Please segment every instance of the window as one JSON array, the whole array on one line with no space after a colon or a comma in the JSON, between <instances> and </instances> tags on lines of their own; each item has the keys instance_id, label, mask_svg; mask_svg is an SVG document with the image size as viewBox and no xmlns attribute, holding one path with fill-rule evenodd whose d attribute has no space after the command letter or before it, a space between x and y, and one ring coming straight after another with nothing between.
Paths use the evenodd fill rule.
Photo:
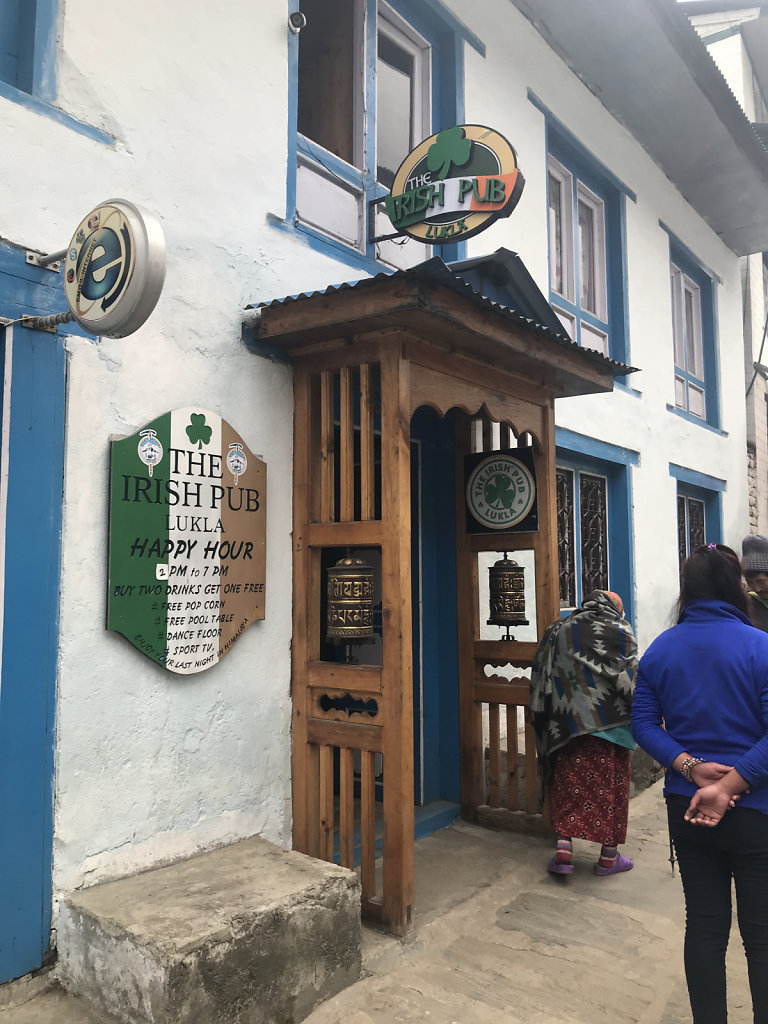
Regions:
<instances>
[{"instance_id":1,"label":"window","mask_svg":"<svg viewBox=\"0 0 768 1024\"><path fill-rule=\"evenodd\" d=\"M597 167L589 166L584 153L572 148L555 132L550 129L548 167L548 218L550 273L550 301L568 335L583 347L594 349L607 356L621 360L626 359L626 347L623 227L623 198L618 187Z\"/></svg>"},{"instance_id":2,"label":"window","mask_svg":"<svg viewBox=\"0 0 768 1024\"><path fill-rule=\"evenodd\" d=\"M705 271L682 252L673 246L671 250L670 276L671 284L671 303L674 363L675 407L687 415L717 426L717 406L715 382L715 355L712 281Z\"/></svg>"},{"instance_id":3,"label":"window","mask_svg":"<svg viewBox=\"0 0 768 1024\"><path fill-rule=\"evenodd\" d=\"M705 518L705 503L701 499L678 493L677 501L678 547L679 560L681 564L692 551L706 543Z\"/></svg>"},{"instance_id":4,"label":"window","mask_svg":"<svg viewBox=\"0 0 768 1024\"><path fill-rule=\"evenodd\" d=\"M637 453L558 428L556 482L560 606L564 611L578 606L586 595L596 589L611 589L621 594L630 620L633 613L633 585L630 476L629 467L638 463Z\"/></svg>"},{"instance_id":5,"label":"window","mask_svg":"<svg viewBox=\"0 0 768 1024\"><path fill-rule=\"evenodd\" d=\"M596 589L608 589L609 570L607 536L608 532L607 483L606 477L566 468L558 468L556 473L560 594L560 608L573 608L587 594Z\"/></svg>"},{"instance_id":6,"label":"window","mask_svg":"<svg viewBox=\"0 0 768 1024\"><path fill-rule=\"evenodd\" d=\"M56 27L58 0L3 0L0 21L0 82L20 92L35 96L47 101L53 100L55 63Z\"/></svg>"},{"instance_id":7,"label":"window","mask_svg":"<svg viewBox=\"0 0 768 1024\"><path fill-rule=\"evenodd\" d=\"M359 255L404 268L430 257L432 248L409 239L404 243L372 238L393 233L389 219L371 203L388 193L402 159L426 136L461 121L461 37L484 52L482 46L435 0L416 3L408 0L300 0L307 23L298 36L295 208L291 211L295 225L317 239L349 248ZM444 247L446 258L457 258L456 245Z\"/></svg>"},{"instance_id":8,"label":"window","mask_svg":"<svg viewBox=\"0 0 768 1024\"><path fill-rule=\"evenodd\" d=\"M670 475L677 480L677 538L678 558L680 564L697 547L709 542L721 542L721 501L720 496L726 486L725 481L670 463Z\"/></svg>"}]
</instances>

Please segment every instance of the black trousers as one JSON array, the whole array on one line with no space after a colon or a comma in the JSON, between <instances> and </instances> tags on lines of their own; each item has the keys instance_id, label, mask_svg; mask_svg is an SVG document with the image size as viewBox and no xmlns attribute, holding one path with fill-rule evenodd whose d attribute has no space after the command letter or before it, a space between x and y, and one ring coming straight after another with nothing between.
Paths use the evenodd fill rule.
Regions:
<instances>
[{"instance_id":1,"label":"black trousers","mask_svg":"<svg viewBox=\"0 0 768 1024\"><path fill-rule=\"evenodd\" d=\"M753 810L736 806L714 828L692 825L683 819L688 800L672 797L667 800L670 834L674 844L685 894L686 916L684 962L694 1024L725 1024L727 1016L725 959L732 919L731 896L733 878L735 884L738 923L747 958L755 1024L768 1024L768 816Z\"/></svg>"}]
</instances>

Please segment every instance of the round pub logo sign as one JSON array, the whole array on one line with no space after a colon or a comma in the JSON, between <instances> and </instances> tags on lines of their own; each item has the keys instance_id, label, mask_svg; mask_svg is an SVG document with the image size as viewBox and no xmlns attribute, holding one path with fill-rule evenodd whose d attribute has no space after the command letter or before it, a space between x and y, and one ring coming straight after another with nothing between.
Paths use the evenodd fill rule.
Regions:
<instances>
[{"instance_id":1,"label":"round pub logo sign","mask_svg":"<svg viewBox=\"0 0 768 1024\"><path fill-rule=\"evenodd\" d=\"M520 461L506 454L495 454L480 462L472 471L467 482L466 497L468 510L477 522L488 529L507 530L522 522L531 510L535 497L535 481L529 469Z\"/></svg>"},{"instance_id":2,"label":"round pub logo sign","mask_svg":"<svg viewBox=\"0 0 768 1024\"><path fill-rule=\"evenodd\" d=\"M446 129L426 139L408 155L397 171L391 193L385 200L386 210L394 228L423 243L440 244L473 236L486 228L499 218L508 216L517 204L523 191L524 179L518 167L514 149L503 136L487 127L478 125L461 125Z\"/></svg>"}]
</instances>

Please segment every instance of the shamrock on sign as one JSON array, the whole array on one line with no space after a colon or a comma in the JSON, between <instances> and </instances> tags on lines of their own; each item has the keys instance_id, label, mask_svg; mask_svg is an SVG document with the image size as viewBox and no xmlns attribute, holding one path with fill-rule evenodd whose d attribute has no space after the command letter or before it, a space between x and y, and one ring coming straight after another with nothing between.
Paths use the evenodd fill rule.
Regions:
<instances>
[{"instance_id":1,"label":"shamrock on sign","mask_svg":"<svg viewBox=\"0 0 768 1024\"><path fill-rule=\"evenodd\" d=\"M430 146L427 155L427 166L430 171L435 172L435 177L439 180L445 179L448 175L452 165L459 167L463 166L469 161L472 148L472 141L466 138L463 127L457 126L442 131L437 134L435 142Z\"/></svg>"},{"instance_id":2,"label":"shamrock on sign","mask_svg":"<svg viewBox=\"0 0 768 1024\"><path fill-rule=\"evenodd\" d=\"M206 425L204 414L196 414L192 413L190 420L190 425L186 427L186 432L192 444L197 443L199 449L201 449L203 444L207 444L211 441L212 428Z\"/></svg>"},{"instance_id":3,"label":"shamrock on sign","mask_svg":"<svg viewBox=\"0 0 768 1024\"><path fill-rule=\"evenodd\" d=\"M498 508L500 505L507 509L511 509L514 499L514 490L508 477L503 474L498 474L487 482L485 489L485 496L486 500L490 506Z\"/></svg>"}]
</instances>

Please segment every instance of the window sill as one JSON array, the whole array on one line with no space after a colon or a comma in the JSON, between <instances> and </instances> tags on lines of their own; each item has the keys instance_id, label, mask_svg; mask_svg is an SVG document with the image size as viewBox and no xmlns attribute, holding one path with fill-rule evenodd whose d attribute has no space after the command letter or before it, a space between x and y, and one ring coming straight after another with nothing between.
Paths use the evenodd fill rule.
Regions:
<instances>
[{"instance_id":1,"label":"window sill","mask_svg":"<svg viewBox=\"0 0 768 1024\"><path fill-rule=\"evenodd\" d=\"M729 433L715 426L700 418L682 410L677 407L667 403L667 410L685 420L724 437L728 437Z\"/></svg>"},{"instance_id":2,"label":"window sill","mask_svg":"<svg viewBox=\"0 0 768 1024\"><path fill-rule=\"evenodd\" d=\"M266 219L267 225L286 234L294 236L314 250L328 257L344 263L353 268L372 275L394 272L392 268L369 257L355 249L335 240L312 228L301 224L293 224L274 214L268 214Z\"/></svg>"},{"instance_id":3,"label":"window sill","mask_svg":"<svg viewBox=\"0 0 768 1024\"><path fill-rule=\"evenodd\" d=\"M109 147L114 148L116 144L116 139L108 133L78 120L52 104L16 88L0 80L0 97L17 104L73 130L78 133Z\"/></svg>"},{"instance_id":4,"label":"window sill","mask_svg":"<svg viewBox=\"0 0 768 1024\"><path fill-rule=\"evenodd\" d=\"M624 382L622 379L618 377L614 379L614 389L623 392L631 397L638 398L642 398L643 394L641 391Z\"/></svg>"}]
</instances>

